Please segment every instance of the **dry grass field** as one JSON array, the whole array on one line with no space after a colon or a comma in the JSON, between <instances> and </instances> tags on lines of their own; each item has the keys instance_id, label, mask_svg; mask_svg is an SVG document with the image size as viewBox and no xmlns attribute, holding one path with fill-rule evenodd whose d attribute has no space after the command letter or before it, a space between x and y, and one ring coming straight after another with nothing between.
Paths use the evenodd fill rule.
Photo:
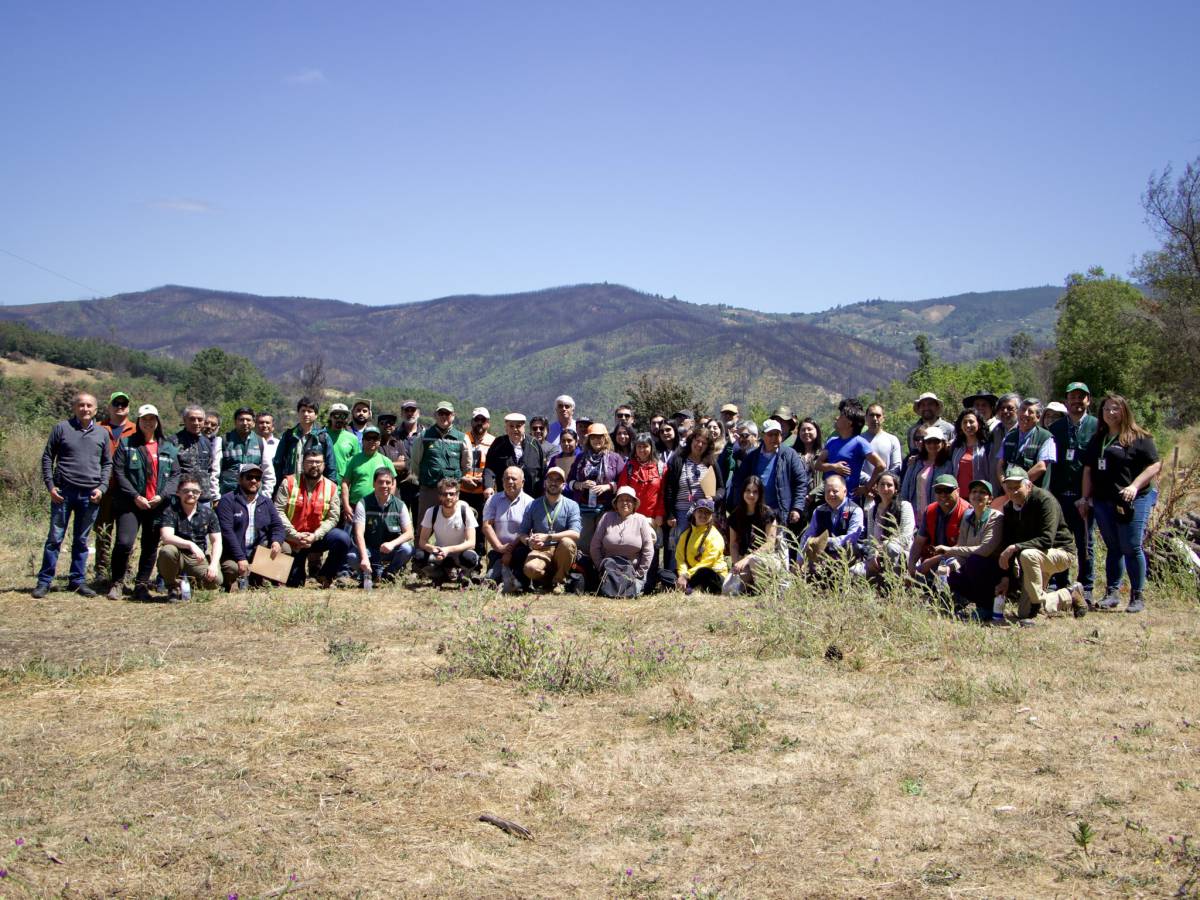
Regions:
<instances>
[{"instance_id":1,"label":"dry grass field","mask_svg":"<svg viewBox=\"0 0 1200 900\"><path fill-rule=\"evenodd\" d=\"M115 603L58 592L38 603L27 594L44 524L39 520L0 537L0 896L344 897L348 896L861 897L1200 896L1200 619L1195 597L1164 589L1150 594L1148 613L1053 620L1040 629L985 629L935 617L918 601L852 595L820 598L798 589L777 600L658 596L631 603L565 596L530 598L527 608L491 593L280 591L201 596L189 605ZM534 837L524 841L478 820L486 812L525 826Z\"/></svg>"}]
</instances>

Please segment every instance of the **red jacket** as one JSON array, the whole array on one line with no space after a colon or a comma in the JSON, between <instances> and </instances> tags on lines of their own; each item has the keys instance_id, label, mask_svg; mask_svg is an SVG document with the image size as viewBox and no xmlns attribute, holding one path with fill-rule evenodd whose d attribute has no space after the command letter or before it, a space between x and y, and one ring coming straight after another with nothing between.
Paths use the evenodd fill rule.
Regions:
<instances>
[{"instance_id":1,"label":"red jacket","mask_svg":"<svg viewBox=\"0 0 1200 900\"><path fill-rule=\"evenodd\" d=\"M637 512L651 519L664 516L663 478L660 464L653 460L647 463L640 463L630 458L624 465L618 477L617 486L631 486L638 496L639 502Z\"/></svg>"},{"instance_id":2,"label":"red jacket","mask_svg":"<svg viewBox=\"0 0 1200 900\"><path fill-rule=\"evenodd\" d=\"M962 520L966 512L971 509L970 504L960 497L957 505L946 525L946 546L953 546L957 544ZM925 530L928 537L928 542L921 558L926 558L933 555L933 548L936 544L936 534L937 516L940 510L938 505L935 501L927 506L925 512Z\"/></svg>"}]
</instances>

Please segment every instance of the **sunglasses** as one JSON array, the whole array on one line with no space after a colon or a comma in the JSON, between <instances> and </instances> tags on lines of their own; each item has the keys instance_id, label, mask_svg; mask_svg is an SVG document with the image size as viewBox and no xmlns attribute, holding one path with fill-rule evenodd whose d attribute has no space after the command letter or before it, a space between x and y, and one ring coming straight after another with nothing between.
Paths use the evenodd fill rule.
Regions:
<instances>
[{"instance_id":1,"label":"sunglasses","mask_svg":"<svg viewBox=\"0 0 1200 900\"><path fill-rule=\"evenodd\" d=\"M955 489L947 487L934 487L934 493L937 494L947 495L953 493Z\"/></svg>"},{"instance_id":2,"label":"sunglasses","mask_svg":"<svg viewBox=\"0 0 1200 900\"><path fill-rule=\"evenodd\" d=\"M198 489L182 489L179 493L183 495L190 495L199 496L202 492Z\"/></svg>"},{"instance_id":3,"label":"sunglasses","mask_svg":"<svg viewBox=\"0 0 1200 900\"><path fill-rule=\"evenodd\" d=\"M243 479L251 481L261 481L262 477L260 474L248 473L239 476Z\"/></svg>"}]
</instances>

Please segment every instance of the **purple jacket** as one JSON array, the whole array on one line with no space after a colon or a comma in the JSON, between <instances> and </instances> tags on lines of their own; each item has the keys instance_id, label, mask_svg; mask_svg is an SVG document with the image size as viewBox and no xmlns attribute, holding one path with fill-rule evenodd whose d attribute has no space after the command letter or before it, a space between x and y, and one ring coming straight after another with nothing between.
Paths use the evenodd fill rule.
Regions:
<instances>
[{"instance_id":1,"label":"purple jacket","mask_svg":"<svg viewBox=\"0 0 1200 900\"><path fill-rule=\"evenodd\" d=\"M601 457L599 477L593 479L598 483L615 485L626 460L614 451L605 451ZM568 487L572 486L574 482L587 480L582 473L586 457L586 452L582 452L576 457L568 475ZM587 493L572 489L574 498L583 508L587 505ZM607 509L612 508L612 501L613 491L608 491L601 499L600 508Z\"/></svg>"}]
</instances>

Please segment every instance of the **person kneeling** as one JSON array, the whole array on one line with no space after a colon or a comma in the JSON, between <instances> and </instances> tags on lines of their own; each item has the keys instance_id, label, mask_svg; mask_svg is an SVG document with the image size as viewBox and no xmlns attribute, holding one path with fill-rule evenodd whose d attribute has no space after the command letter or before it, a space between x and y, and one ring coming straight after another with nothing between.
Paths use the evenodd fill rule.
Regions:
<instances>
[{"instance_id":1,"label":"person kneeling","mask_svg":"<svg viewBox=\"0 0 1200 900\"><path fill-rule=\"evenodd\" d=\"M414 554L413 541L414 532L407 505L395 492L395 477L390 470L380 467L375 470L373 478L373 491L358 501L353 509L352 522L360 569L364 576L370 576L376 582L386 579L394 579Z\"/></svg>"},{"instance_id":2,"label":"person kneeling","mask_svg":"<svg viewBox=\"0 0 1200 900\"><path fill-rule=\"evenodd\" d=\"M729 595L739 594L744 590L753 591L773 577L781 588L786 585L787 549L779 537L779 513L764 502L764 483L758 476L750 475L741 486L742 496L728 518L730 540L729 551L731 570L722 587L722 593Z\"/></svg>"},{"instance_id":3,"label":"person kneeling","mask_svg":"<svg viewBox=\"0 0 1200 900\"><path fill-rule=\"evenodd\" d=\"M614 509L604 513L597 524L590 543L590 556L599 577L598 593L611 597L633 597L643 593L647 574L655 549L656 540L651 520L636 511L640 501L633 487L627 485L617 489L614 499Z\"/></svg>"},{"instance_id":4,"label":"person kneeling","mask_svg":"<svg viewBox=\"0 0 1200 900\"><path fill-rule=\"evenodd\" d=\"M543 496L535 500L526 508L519 530L519 545L513 552L511 568L521 585L543 592L557 591L574 568L582 525L580 506L573 500L562 495L567 475L562 468L555 466L549 469L545 477Z\"/></svg>"},{"instance_id":5,"label":"person kneeling","mask_svg":"<svg viewBox=\"0 0 1200 900\"><path fill-rule=\"evenodd\" d=\"M676 587L688 595L696 590L709 593L720 594L728 569L725 559L725 543L720 533L713 525L715 505L711 499L703 498L692 504L688 514L689 525L679 536L676 548Z\"/></svg>"},{"instance_id":6,"label":"person kneeling","mask_svg":"<svg viewBox=\"0 0 1200 900\"><path fill-rule=\"evenodd\" d=\"M422 520L418 547L414 555L414 565L438 587L449 581L464 585L470 582L472 574L479 568L480 556L475 550L476 530L478 525L474 511L466 502L459 499L459 483L457 479L443 478L437 484L437 506L427 509Z\"/></svg>"},{"instance_id":7,"label":"person kneeling","mask_svg":"<svg viewBox=\"0 0 1200 900\"><path fill-rule=\"evenodd\" d=\"M271 559L276 558L281 553L291 553L286 543L286 531L278 512L270 499L262 496L259 491L263 473L262 467L255 463L244 463L239 467L238 488L222 496L216 507L222 538L222 555L221 568L226 589L230 591L252 585L261 587L262 577L250 574L250 561L257 546L269 546Z\"/></svg>"},{"instance_id":8,"label":"person kneeling","mask_svg":"<svg viewBox=\"0 0 1200 900\"><path fill-rule=\"evenodd\" d=\"M934 501L925 508L916 537L909 554L909 575L919 584L935 596L945 594L948 589L944 583L950 569L945 562L945 552L938 552L944 547L957 544L963 519L972 506L960 497L958 481L952 474L938 475L933 484Z\"/></svg>"},{"instance_id":9,"label":"person kneeling","mask_svg":"<svg viewBox=\"0 0 1200 900\"><path fill-rule=\"evenodd\" d=\"M975 603L977 620L985 624L1004 625L1004 596L996 597L996 588L1003 574L995 560L1000 548L1002 512L992 508L993 490L990 482L982 478L970 482L969 496L971 508L961 519L956 544L935 545L934 554L943 554L950 567L948 582L954 600L956 613L963 614L967 605Z\"/></svg>"},{"instance_id":10,"label":"person kneeling","mask_svg":"<svg viewBox=\"0 0 1200 900\"><path fill-rule=\"evenodd\" d=\"M809 524L802 537L801 550L809 575L819 576L826 565L834 560L851 563L857 554L857 547L864 530L863 509L849 498L845 479L841 475L833 474L825 477L824 492L825 503L814 510Z\"/></svg>"},{"instance_id":11,"label":"person kneeling","mask_svg":"<svg viewBox=\"0 0 1200 900\"><path fill-rule=\"evenodd\" d=\"M179 484L177 494L163 511L159 523L161 529L157 563L158 571L166 586L168 602L179 602L184 600L180 575L196 579L204 589L215 589L219 582L220 572L219 561L222 551L221 531L216 514L211 505L198 503L202 492L197 477L184 475Z\"/></svg>"}]
</instances>

